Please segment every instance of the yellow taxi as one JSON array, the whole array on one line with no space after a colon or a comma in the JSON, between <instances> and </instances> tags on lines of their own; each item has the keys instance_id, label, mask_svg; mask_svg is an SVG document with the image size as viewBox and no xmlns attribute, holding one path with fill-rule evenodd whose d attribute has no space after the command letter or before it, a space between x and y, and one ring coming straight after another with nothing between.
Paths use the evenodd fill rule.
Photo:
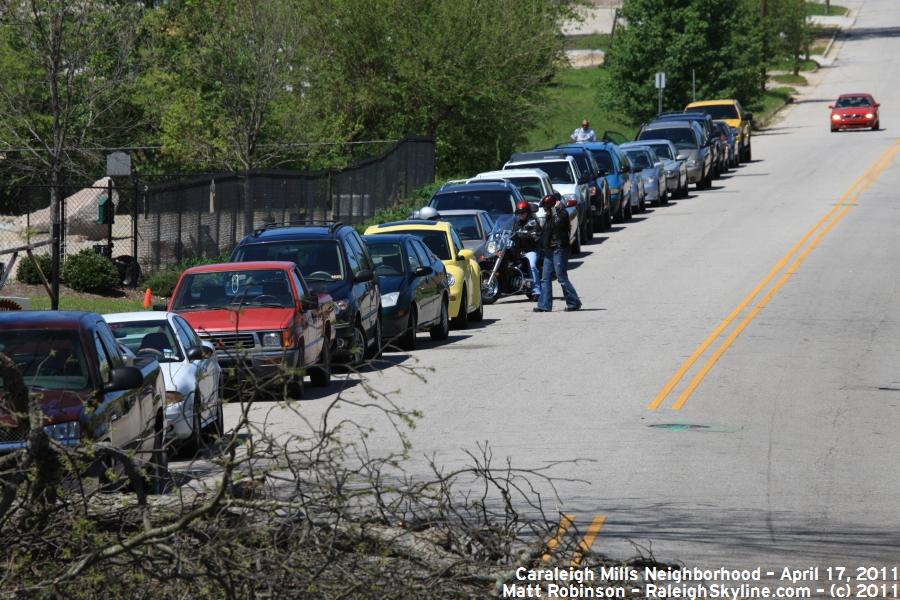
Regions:
<instances>
[{"instance_id":1,"label":"yellow taxi","mask_svg":"<svg viewBox=\"0 0 900 600\"><path fill-rule=\"evenodd\" d=\"M752 113L746 111L737 99L722 99L716 100L697 101L690 103L685 107L685 111L697 110L708 113L715 120L725 121L728 125L737 129L740 162L748 162L752 159L751 144L751 133Z\"/></svg>"},{"instance_id":2,"label":"yellow taxi","mask_svg":"<svg viewBox=\"0 0 900 600\"><path fill-rule=\"evenodd\" d=\"M464 248L459 236L450 223L442 221L416 220L407 220L372 225L366 229L365 235L392 234L401 233L415 235L445 264L450 286L450 300L449 313L456 327L465 327L469 320L478 321L483 320L483 306L481 296L481 274L480 267L472 251Z\"/></svg>"}]
</instances>

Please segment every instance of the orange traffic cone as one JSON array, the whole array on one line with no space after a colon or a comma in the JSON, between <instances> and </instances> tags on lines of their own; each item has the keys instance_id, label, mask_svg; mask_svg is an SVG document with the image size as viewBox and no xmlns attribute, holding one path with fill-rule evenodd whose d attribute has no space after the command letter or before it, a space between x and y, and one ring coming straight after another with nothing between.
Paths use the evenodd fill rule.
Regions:
<instances>
[{"instance_id":1,"label":"orange traffic cone","mask_svg":"<svg viewBox=\"0 0 900 600\"><path fill-rule=\"evenodd\" d=\"M143 304L143 308L147 309L151 308L152 304L152 296L151 289L147 288L144 295Z\"/></svg>"}]
</instances>

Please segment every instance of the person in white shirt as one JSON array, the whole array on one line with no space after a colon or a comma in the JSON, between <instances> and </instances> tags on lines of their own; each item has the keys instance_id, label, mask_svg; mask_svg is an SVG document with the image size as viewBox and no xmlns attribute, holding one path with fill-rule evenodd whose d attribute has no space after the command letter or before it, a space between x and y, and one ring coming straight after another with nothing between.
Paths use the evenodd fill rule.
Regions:
<instances>
[{"instance_id":1,"label":"person in white shirt","mask_svg":"<svg viewBox=\"0 0 900 600\"><path fill-rule=\"evenodd\" d=\"M589 120L585 119L581 122L581 127L576 129L570 137L572 141L577 143L582 142L596 142L596 136L594 130L590 128Z\"/></svg>"}]
</instances>

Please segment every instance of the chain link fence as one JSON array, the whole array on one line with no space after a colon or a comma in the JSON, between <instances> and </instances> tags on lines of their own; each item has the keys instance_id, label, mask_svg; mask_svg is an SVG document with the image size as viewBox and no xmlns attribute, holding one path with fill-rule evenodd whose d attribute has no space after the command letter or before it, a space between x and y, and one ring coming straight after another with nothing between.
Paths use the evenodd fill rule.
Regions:
<instances>
[{"instance_id":1,"label":"chain link fence","mask_svg":"<svg viewBox=\"0 0 900 600\"><path fill-rule=\"evenodd\" d=\"M433 138L409 137L397 142L383 154L355 163L344 169L307 172L276 170L256 170L243 173L217 173L151 185L146 188L143 209L137 216L137 259L144 273L152 273L168 265L193 257L215 257L230 251L241 238L268 223L319 220L337 220L351 224L357 224L372 216L377 210L387 208L416 189L433 181L435 172L435 146Z\"/></svg>"}]
</instances>

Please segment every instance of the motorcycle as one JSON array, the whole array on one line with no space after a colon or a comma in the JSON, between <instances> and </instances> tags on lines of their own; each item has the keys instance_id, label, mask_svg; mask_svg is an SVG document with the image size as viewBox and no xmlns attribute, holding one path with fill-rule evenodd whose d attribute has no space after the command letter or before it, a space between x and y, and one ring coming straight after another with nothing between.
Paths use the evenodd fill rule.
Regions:
<instances>
[{"instance_id":1,"label":"motorcycle","mask_svg":"<svg viewBox=\"0 0 900 600\"><path fill-rule=\"evenodd\" d=\"M529 262L522 250L520 236L528 234L521 232L513 233L512 229L516 218L512 214L509 218L503 217L498 219L487 240L484 253L480 261L482 276L482 301L486 304L491 304L501 297L523 293L532 300L532 280Z\"/></svg>"}]
</instances>

